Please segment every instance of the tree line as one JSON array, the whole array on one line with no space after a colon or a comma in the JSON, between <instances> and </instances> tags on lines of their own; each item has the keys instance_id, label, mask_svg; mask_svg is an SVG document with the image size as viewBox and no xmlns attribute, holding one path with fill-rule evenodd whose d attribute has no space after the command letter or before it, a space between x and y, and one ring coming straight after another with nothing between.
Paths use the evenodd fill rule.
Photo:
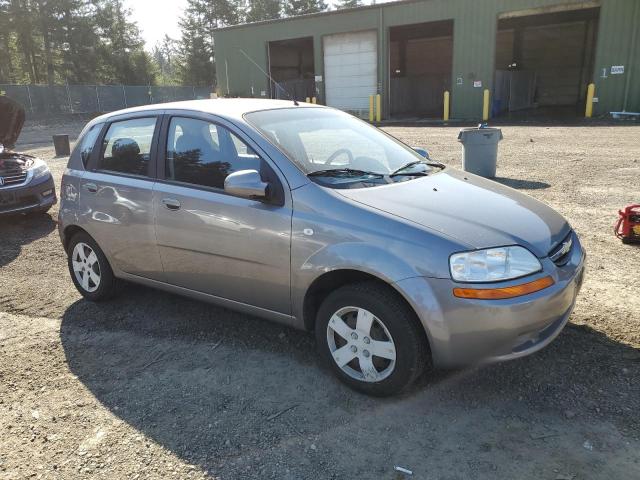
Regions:
<instances>
[{"instance_id":1,"label":"tree line","mask_svg":"<svg viewBox=\"0 0 640 480\"><path fill-rule=\"evenodd\" d=\"M131 13L120 0L0 0L0 83L75 84L119 84L138 85L175 84L210 86L215 84L215 48L212 30L225 26L320 12L328 9L328 4L322 0L188 0L185 11L179 22L182 37L178 40L166 36L148 52L145 48L137 24L131 20ZM363 0L340 0L336 8L349 8L361 5Z\"/></svg>"}]
</instances>

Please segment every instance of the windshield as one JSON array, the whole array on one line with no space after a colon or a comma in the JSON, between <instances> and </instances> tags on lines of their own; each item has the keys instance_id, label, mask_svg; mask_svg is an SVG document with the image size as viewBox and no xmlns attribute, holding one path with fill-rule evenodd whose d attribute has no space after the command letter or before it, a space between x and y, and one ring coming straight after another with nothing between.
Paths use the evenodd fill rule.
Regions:
<instances>
[{"instance_id":1,"label":"windshield","mask_svg":"<svg viewBox=\"0 0 640 480\"><path fill-rule=\"evenodd\" d=\"M325 171L345 172L352 177L358 174L390 175L409 164L414 164L422 174L431 171L432 167L425 165L426 159L409 147L394 139L380 130L339 110L316 108L291 108L255 112L245 115L246 120L256 127L276 145L307 174L321 174Z\"/></svg>"}]
</instances>

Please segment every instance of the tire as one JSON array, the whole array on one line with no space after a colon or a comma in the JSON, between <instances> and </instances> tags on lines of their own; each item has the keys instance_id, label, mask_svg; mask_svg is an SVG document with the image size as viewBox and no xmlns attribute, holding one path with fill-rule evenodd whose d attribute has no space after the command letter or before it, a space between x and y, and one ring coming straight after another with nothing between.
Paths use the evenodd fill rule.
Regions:
<instances>
[{"instance_id":1,"label":"tire","mask_svg":"<svg viewBox=\"0 0 640 480\"><path fill-rule=\"evenodd\" d=\"M67 249L69 270L73 283L82 296L90 301L97 302L108 300L116 294L118 289L118 280L115 276L104 253L91 236L84 232L79 232L71 238ZM82 270L76 272L81 266ZM95 254L95 259L91 254Z\"/></svg>"},{"instance_id":2,"label":"tire","mask_svg":"<svg viewBox=\"0 0 640 480\"><path fill-rule=\"evenodd\" d=\"M316 341L320 355L339 379L356 390L370 395L383 397L398 394L414 383L431 364L427 338L413 310L388 286L373 281L343 286L328 295L319 308L315 326Z\"/></svg>"}]
</instances>

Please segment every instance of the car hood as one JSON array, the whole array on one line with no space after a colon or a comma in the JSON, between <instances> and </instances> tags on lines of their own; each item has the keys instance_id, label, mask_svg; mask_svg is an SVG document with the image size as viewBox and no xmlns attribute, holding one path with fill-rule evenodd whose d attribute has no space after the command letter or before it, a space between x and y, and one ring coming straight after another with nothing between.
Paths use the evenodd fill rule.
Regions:
<instances>
[{"instance_id":1,"label":"car hood","mask_svg":"<svg viewBox=\"0 0 640 480\"><path fill-rule=\"evenodd\" d=\"M538 257L545 257L553 247L566 237L571 228L562 216L546 205L513 189L475 175L448 168L438 173L409 181L378 187L336 190L342 195L352 200L413 222L451 237L474 248L484 248L517 244L527 248Z\"/></svg>"},{"instance_id":2,"label":"car hood","mask_svg":"<svg viewBox=\"0 0 640 480\"><path fill-rule=\"evenodd\" d=\"M4 149L10 149L14 148L23 126L25 119L25 110L21 105L5 96L0 96L0 143L3 147L0 147L0 153Z\"/></svg>"}]
</instances>

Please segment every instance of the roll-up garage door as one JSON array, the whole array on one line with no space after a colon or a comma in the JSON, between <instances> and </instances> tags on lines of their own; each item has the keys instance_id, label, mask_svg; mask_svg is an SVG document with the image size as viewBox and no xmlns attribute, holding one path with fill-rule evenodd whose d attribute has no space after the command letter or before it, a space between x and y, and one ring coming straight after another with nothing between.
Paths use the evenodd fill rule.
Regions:
<instances>
[{"instance_id":1,"label":"roll-up garage door","mask_svg":"<svg viewBox=\"0 0 640 480\"><path fill-rule=\"evenodd\" d=\"M325 36L323 40L324 57L325 91L327 105L363 115L369 110L369 96L377 93L377 31L366 31Z\"/></svg>"}]
</instances>

